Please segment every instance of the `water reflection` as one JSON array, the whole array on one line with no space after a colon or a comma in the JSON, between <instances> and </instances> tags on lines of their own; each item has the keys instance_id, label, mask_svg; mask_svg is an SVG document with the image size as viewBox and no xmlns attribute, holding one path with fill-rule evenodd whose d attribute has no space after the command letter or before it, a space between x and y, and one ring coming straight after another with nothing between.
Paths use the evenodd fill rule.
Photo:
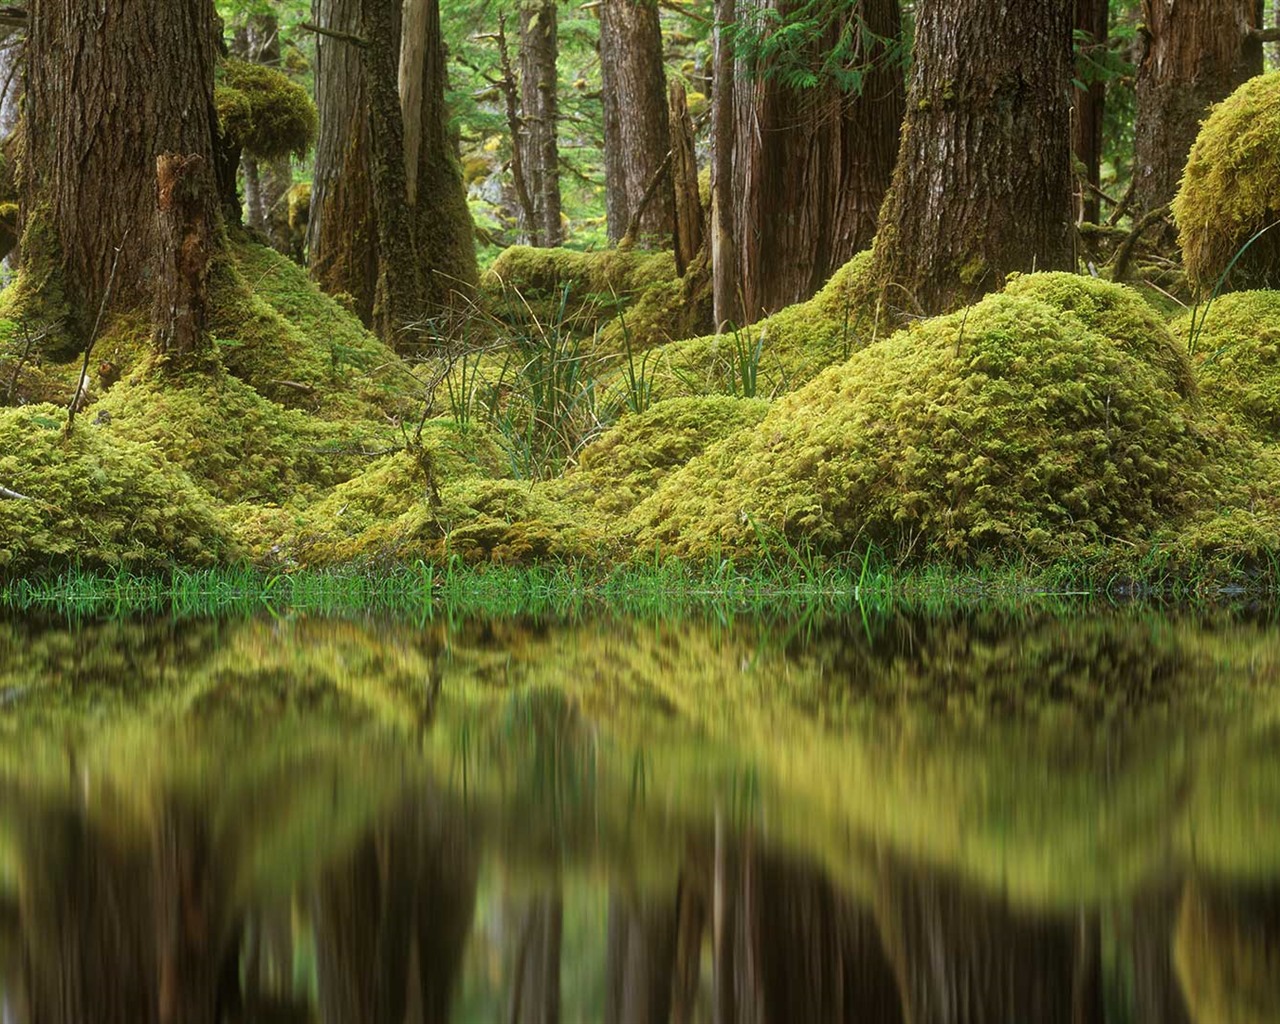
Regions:
<instances>
[{"instance_id":1,"label":"water reflection","mask_svg":"<svg viewBox=\"0 0 1280 1024\"><path fill-rule=\"evenodd\" d=\"M1229 613L1170 619L1129 611L1067 619L1043 616L805 624L596 622L569 627L523 622L434 624L297 620L96 624L65 630L29 621L0 623L0 1019L17 1024L76 1022L609 1022L1223 1022L1280 1020L1280 744L1275 743L1280 643L1270 622Z\"/></svg>"}]
</instances>

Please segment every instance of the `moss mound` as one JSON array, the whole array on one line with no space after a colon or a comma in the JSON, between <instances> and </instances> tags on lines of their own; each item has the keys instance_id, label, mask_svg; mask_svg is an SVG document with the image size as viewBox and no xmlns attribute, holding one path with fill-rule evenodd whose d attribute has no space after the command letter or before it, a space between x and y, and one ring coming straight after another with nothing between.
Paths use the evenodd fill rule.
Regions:
<instances>
[{"instance_id":1,"label":"moss mound","mask_svg":"<svg viewBox=\"0 0 1280 1024\"><path fill-rule=\"evenodd\" d=\"M231 536L207 496L182 471L167 463L156 449L121 436L84 416L69 439L63 437L66 413L53 405L0 410L0 484L30 500L0 500L0 573L18 575L70 566L160 568L168 564L205 565L231 560L236 553Z\"/></svg>"},{"instance_id":2,"label":"moss mound","mask_svg":"<svg viewBox=\"0 0 1280 1024\"><path fill-rule=\"evenodd\" d=\"M1187 339L1202 397L1208 407L1222 412L1260 438L1271 441L1280 440L1280 290L1227 293L1214 300L1204 312L1188 312L1173 323L1172 330L1178 337Z\"/></svg>"},{"instance_id":3,"label":"moss mound","mask_svg":"<svg viewBox=\"0 0 1280 1024\"><path fill-rule=\"evenodd\" d=\"M623 515L655 490L662 479L719 440L761 421L770 407L766 400L714 396L703 398L677 398L659 402L641 414L628 416L583 451L577 464L556 485L564 497L592 508L602 518Z\"/></svg>"},{"instance_id":4,"label":"moss mound","mask_svg":"<svg viewBox=\"0 0 1280 1024\"><path fill-rule=\"evenodd\" d=\"M303 158L315 141L318 128L318 114L307 90L280 71L264 65L229 57L221 63L215 97L220 130L226 142L262 159L271 160L291 155Z\"/></svg>"},{"instance_id":5,"label":"moss mound","mask_svg":"<svg viewBox=\"0 0 1280 1024\"><path fill-rule=\"evenodd\" d=\"M656 352L655 393L662 397L690 394L772 395L794 389L809 381L823 369L848 358L852 352L878 339L877 319L867 303L870 251L860 253L842 267L812 299L784 309L745 329L673 342ZM744 355L756 372L755 383L744 386L742 368Z\"/></svg>"},{"instance_id":6,"label":"moss mound","mask_svg":"<svg viewBox=\"0 0 1280 1024\"><path fill-rule=\"evenodd\" d=\"M116 435L150 445L176 466L181 466L210 493L227 502L252 501L280 502L299 495L306 496L349 479L368 464L368 457L357 453L386 447L388 438L375 436L372 427L330 422L270 402L242 381L216 370L166 377L142 371L115 386L95 408L108 416Z\"/></svg>"},{"instance_id":7,"label":"moss mound","mask_svg":"<svg viewBox=\"0 0 1280 1024\"><path fill-rule=\"evenodd\" d=\"M629 517L628 526L645 550L657 543L679 555L758 550L760 541L781 533L790 543L833 553L876 544L898 560L941 559L979 561L1020 552L1039 559L1083 554L1113 540L1138 543L1170 521L1179 521L1209 496L1217 442L1205 437L1179 390L1182 375L1141 357L1130 344L1099 333L1078 316L1031 295L1036 283L1025 282L1021 293L990 296L966 311L920 323L830 369L801 390L781 400L757 427L734 434L668 477Z\"/></svg>"},{"instance_id":8,"label":"moss mound","mask_svg":"<svg viewBox=\"0 0 1280 1024\"><path fill-rule=\"evenodd\" d=\"M1249 80L1211 112L1193 146L1178 195L1171 206L1178 226L1185 266L1192 283L1204 291L1214 288L1242 247L1259 232L1280 220L1280 73L1273 72ZM1231 270L1228 284L1234 288L1280 287L1280 227L1255 240Z\"/></svg>"}]
</instances>

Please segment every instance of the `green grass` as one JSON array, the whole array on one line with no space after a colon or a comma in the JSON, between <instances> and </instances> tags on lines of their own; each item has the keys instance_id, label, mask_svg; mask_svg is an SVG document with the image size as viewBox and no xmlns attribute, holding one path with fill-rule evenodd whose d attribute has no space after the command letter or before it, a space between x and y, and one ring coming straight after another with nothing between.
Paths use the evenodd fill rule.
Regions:
<instances>
[{"instance_id":1,"label":"green grass","mask_svg":"<svg viewBox=\"0 0 1280 1024\"><path fill-rule=\"evenodd\" d=\"M70 571L55 576L0 581L0 611L42 612L71 617L110 617L151 613L193 616L250 614L265 610L331 614L378 612L424 617L479 613L489 615L549 614L564 618L599 609L652 618L707 612L789 616L812 612L873 614L897 609L939 615L975 606L1067 610L1097 599L1120 597L1180 602L1271 593L1272 579L1258 579L1252 587L1223 588L1192 580L1171 581L1157 572L1149 579L1121 579L1099 585L1089 566L1063 563L1046 568L1020 564L990 570L961 570L943 565L908 571L890 571L875 550L837 561L819 559L807 552L786 548L782 553L746 566L722 558L696 563L654 554L648 561L613 567L584 562L566 562L529 567L473 566L455 557L442 566L421 562L380 571L361 567L273 574L246 567L171 571L167 575Z\"/></svg>"}]
</instances>

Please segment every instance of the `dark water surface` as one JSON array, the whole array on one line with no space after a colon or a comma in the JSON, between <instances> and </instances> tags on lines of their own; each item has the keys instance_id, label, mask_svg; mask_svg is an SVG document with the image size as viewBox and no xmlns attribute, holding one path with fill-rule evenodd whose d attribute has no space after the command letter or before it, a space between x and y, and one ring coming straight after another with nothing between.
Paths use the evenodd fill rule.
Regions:
<instances>
[{"instance_id":1,"label":"dark water surface","mask_svg":"<svg viewBox=\"0 0 1280 1024\"><path fill-rule=\"evenodd\" d=\"M58 624L0 619L0 1022L89 1022L587 1022L1241 1022L1280 1021L1280 625L1258 609L1166 613L1132 608L888 616L795 622L590 620L573 624L521 620L414 623L293 618Z\"/></svg>"}]
</instances>

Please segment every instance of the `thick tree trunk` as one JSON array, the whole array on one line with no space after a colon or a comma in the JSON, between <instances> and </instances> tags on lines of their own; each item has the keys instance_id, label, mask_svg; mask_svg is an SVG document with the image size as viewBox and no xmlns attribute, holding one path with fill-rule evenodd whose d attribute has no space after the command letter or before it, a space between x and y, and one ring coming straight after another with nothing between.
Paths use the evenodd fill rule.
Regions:
<instances>
[{"instance_id":1,"label":"thick tree trunk","mask_svg":"<svg viewBox=\"0 0 1280 1024\"><path fill-rule=\"evenodd\" d=\"M886 307L908 313L934 314L960 306L998 288L1009 272L1074 268L1070 138L1072 0L1012 0L996 6L981 0L928 0L918 8L915 60L899 157L876 240L874 270Z\"/></svg>"},{"instance_id":2,"label":"thick tree trunk","mask_svg":"<svg viewBox=\"0 0 1280 1024\"><path fill-rule=\"evenodd\" d=\"M174 152L199 159L198 188L209 225L216 219L216 194L212 180L216 123L213 94L216 41L212 0L167 0L163 3L116 0L85 3L74 0L31 0L26 87L28 122L41 130L27 133L22 216L29 233L24 262L59 275L71 308L67 328L74 341L84 344L109 283L117 246L121 246L112 304L136 307L150 302L163 229L156 210L156 161L159 154Z\"/></svg>"},{"instance_id":3,"label":"thick tree trunk","mask_svg":"<svg viewBox=\"0 0 1280 1024\"><path fill-rule=\"evenodd\" d=\"M671 243L673 217L670 187L659 187L648 204L642 203L653 179L661 173L669 145L668 105L661 35L656 0L602 0L600 7L600 50L604 111L607 230L610 243L620 242L637 210L641 209L635 242L642 247L664 248Z\"/></svg>"},{"instance_id":4,"label":"thick tree trunk","mask_svg":"<svg viewBox=\"0 0 1280 1024\"><path fill-rule=\"evenodd\" d=\"M1082 170L1077 205L1077 216L1081 221L1099 224L1101 211L1099 194L1106 92L1106 84L1103 80L1090 81L1086 88L1075 88L1073 92L1073 112L1072 135L1074 155ZM1075 30L1078 35L1077 45L1082 52L1100 51L1106 47L1109 33L1109 0L1076 0Z\"/></svg>"},{"instance_id":5,"label":"thick tree trunk","mask_svg":"<svg viewBox=\"0 0 1280 1024\"><path fill-rule=\"evenodd\" d=\"M1260 0L1180 0L1175 5L1162 0L1144 0L1143 11L1146 48L1138 70L1135 134L1135 212L1141 215L1169 203L1176 193L1189 152L1210 105L1221 100L1249 78L1262 72L1263 45L1248 34L1262 25Z\"/></svg>"},{"instance_id":6,"label":"thick tree trunk","mask_svg":"<svg viewBox=\"0 0 1280 1024\"><path fill-rule=\"evenodd\" d=\"M712 106L711 225L710 236L712 268L714 318L717 334L728 326L743 324L742 290L738 280L739 257L736 241L733 159L736 133L734 103L736 69L732 51L731 33L736 14L736 0L715 0L712 85Z\"/></svg>"},{"instance_id":7,"label":"thick tree trunk","mask_svg":"<svg viewBox=\"0 0 1280 1024\"><path fill-rule=\"evenodd\" d=\"M404 10L404 28L400 70L400 90L405 132L405 148L408 200L414 216L414 239L423 276L423 310L430 315L437 315L462 305L478 283L473 223L467 204L454 138L450 135L445 101L446 61L438 0L407 0Z\"/></svg>"},{"instance_id":8,"label":"thick tree trunk","mask_svg":"<svg viewBox=\"0 0 1280 1024\"><path fill-rule=\"evenodd\" d=\"M387 343L396 347L407 341L406 331L423 313L421 278L414 235L414 219L409 201L408 175L406 170L404 121L399 94L399 58L402 35L402 9L400 0L361 0L361 35L367 44L360 49L369 99L373 200L378 252L378 279L373 316L374 331Z\"/></svg>"},{"instance_id":9,"label":"thick tree trunk","mask_svg":"<svg viewBox=\"0 0 1280 1024\"><path fill-rule=\"evenodd\" d=\"M555 0L534 0L520 7L520 79L523 137L516 142L522 147L522 162L534 211L534 223L522 226L530 244L551 247L562 245L558 144L557 16Z\"/></svg>"},{"instance_id":10,"label":"thick tree trunk","mask_svg":"<svg viewBox=\"0 0 1280 1024\"><path fill-rule=\"evenodd\" d=\"M315 77L319 124L307 242L311 274L326 293L349 295L354 301L354 310L367 325L371 324L378 274L378 255L371 172L371 134L368 113L368 91L359 49L344 41L321 35L317 37ZM313 17L320 26L355 35L360 33L360 0L313 0Z\"/></svg>"},{"instance_id":11,"label":"thick tree trunk","mask_svg":"<svg viewBox=\"0 0 1280 1024\"><path fill-rule=\"evenodd\" d=\"M688 108L686 91L682 81L672 81L669 92L669 115L671 138L671 172L674 200L674 243L677 271L682 277L703 246L705 230L698 181L694 130Z\"/></svg>"}]
</instances>

